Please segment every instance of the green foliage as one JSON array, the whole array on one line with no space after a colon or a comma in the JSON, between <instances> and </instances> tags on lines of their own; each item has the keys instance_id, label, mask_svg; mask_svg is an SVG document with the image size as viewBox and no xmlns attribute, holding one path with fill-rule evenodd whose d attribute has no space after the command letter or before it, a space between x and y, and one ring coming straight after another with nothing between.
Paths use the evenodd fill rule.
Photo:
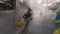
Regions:
<instances>
[{"instance_id":1,"label":"green foliage","mask_svg":"<svg viewBox=\"0 0 60 34\"><path fill-rule=\"evenodd\" d=\"M60 25L60 20L56 20L53 22L57 25Z\"/></svg>"}]
</instances>

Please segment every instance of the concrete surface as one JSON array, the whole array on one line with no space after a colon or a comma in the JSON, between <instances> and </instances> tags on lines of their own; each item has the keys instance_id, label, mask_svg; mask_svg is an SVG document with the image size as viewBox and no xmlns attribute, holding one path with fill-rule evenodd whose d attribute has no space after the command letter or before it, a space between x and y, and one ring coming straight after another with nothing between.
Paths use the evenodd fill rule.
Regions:
<instances>
[{"instance_id":1,"label":"concrete surface","mask_svg":"<svg viewBox=\"0 0 60 34\"><path fill-rule=\"evenodd\" d=\"M9 13L4 13L4 11L1 12L0 10L0 34L14 34L14 31L13 22L15 19L14 14L12 9L11 11L13 12L11 13L7 14ZM8 9L8 11L9 11L9 10ZM3 13L2 14L2 12L3 12Z\"/></svg>"},{"instance_id":2,"label":"concrete surface","mask_svg":"<svg viewBox=\"0 0 60 34\"><path fill-rule=\"evenodd\" d=\"M25 30L25 34L53 34L54 30L58 28L59 27L55 27L57 26L53 23L53 19L54 20L56 15L52 14L51 15L48 11L45 15L44 13L44 17L42 14L42 16L39 14L37 14L33 15L33 17L32 21L30 21L26 31Z\"/></svg>"}]
</instances>

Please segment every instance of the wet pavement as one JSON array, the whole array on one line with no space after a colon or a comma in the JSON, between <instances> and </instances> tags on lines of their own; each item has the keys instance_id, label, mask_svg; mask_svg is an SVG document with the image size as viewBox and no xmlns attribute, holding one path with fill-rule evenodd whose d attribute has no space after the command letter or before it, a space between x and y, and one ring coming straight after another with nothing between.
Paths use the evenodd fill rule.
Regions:
<instances>
[{"instance_id":1,"label":"wet pavement","mask_svg":"<svg viewBox=\"0 0 60 34\"><path fill-rule=\"evenodd\" d=\"M32 20L30 21L26 31L25 30L25 34L54 34L52 33L56 30L55 29L59 28L57 27L56 26L53 22L56 16L57 15L52 14L48 12L48 13L45 14L41 16L40 14L36 14L32 16Z\"/></svg>"},{"instance_id":2,"label":"wet pavement","mask_svg":"<svg viewBox=\"0 0 60 34\"><path fill-rule=\"evenodd\" d=\"M11 10L12 11L8 10L6 11L0 11L0 34L14 34L14 30L15 32L13 25L13 21L15 20L14 13L13 12L15 11Z\"/></svg>"}]
</instances>

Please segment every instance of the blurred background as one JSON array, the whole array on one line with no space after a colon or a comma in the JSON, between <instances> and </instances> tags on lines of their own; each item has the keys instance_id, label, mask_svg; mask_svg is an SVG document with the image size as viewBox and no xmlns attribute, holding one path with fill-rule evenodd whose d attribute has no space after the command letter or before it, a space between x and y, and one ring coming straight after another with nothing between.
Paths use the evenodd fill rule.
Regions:
<instances>
[{"instance_id":1,"label":"blurred background","mask_svg":"<svg viewBox=\"0 0 60 34\"><path fill-rule=\"evenodd\" d=\"M56 29L60 29L60 25L57 25L53 22L57 19L59 19L60 21L60 18L57 18L56 19L58 12L60 16L60 11L59 13L60 10L60 0L0 0L0 34L53 34L53 33ZM58 17L60 17L59 15ZM59 21L59 23L60 23L60 22Z\"/></svg>"}]
</instances>

